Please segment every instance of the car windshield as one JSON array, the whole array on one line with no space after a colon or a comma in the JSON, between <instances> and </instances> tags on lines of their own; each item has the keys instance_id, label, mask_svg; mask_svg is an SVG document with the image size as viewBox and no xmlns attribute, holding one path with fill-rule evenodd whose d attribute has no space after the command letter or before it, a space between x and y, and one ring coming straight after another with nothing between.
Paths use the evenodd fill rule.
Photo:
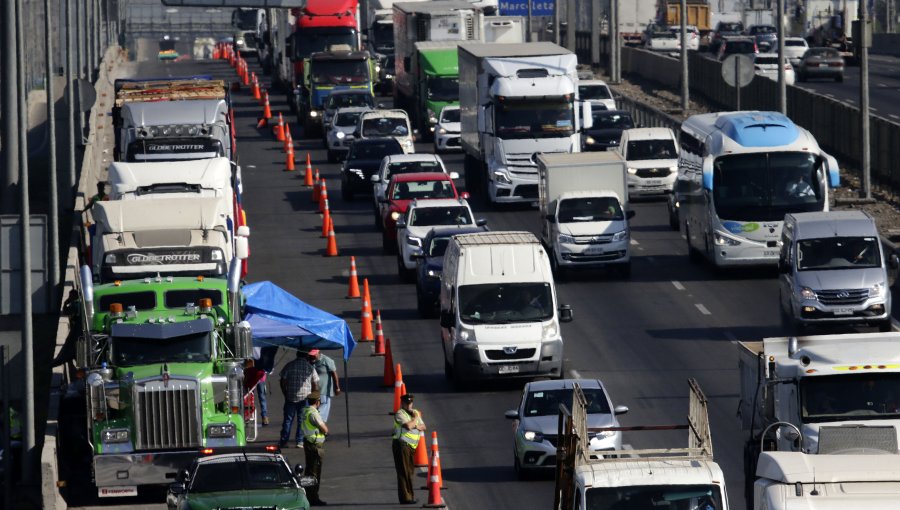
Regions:
<instances>
[{"instance_id":1,"label":"car windshield","mask_svg":"<svg viewBox=\"0 0 900 510\"><path fill-rule=\"evenodd\" d=\"M504 139L545 138L565 137L570 136L574 133L574 123L572 102L561 99L557 101L544 101L538 102L532 101L506 100L498 103L495 112L495 116L498 135Z\"/></svg>"},{"instance_id":2,"label":"car windshield","mask_svg":"<svg viewBox=\"0 0 900 510\"><path fill-rule=\"evenodd\" d=\"M338 113L334 122L335 126L343 127L347 127L354 126L358 124L358 120L362 112L346 112L342 113Z\"/></svg>"},{"instance_id":3,"label":"car windshield","mask_svg":"<svg viewBox=\"0 0 900 510\"><path fill-rule=\"evenodd\" d=\"M806 152L772 152L768 153L738 154L717 157L713 165L713 200L719 218L737 221L782 221L785 214L793 212L823 211L825 191L821 185L822 157Z\"/></svg>"},{"instance_id":4,"label":"car windshield","mask_svg":"<svg viewBox=\"0 0 900 510\"><path fill-rule=\"evenodd\" d=\"M366 61L344 60L323 61L315 60L310 65L311 78L314 83L321 84L332 84L365 83L368 79L368 64Z\"/></svg>"},{"instance_id":5,"label":"car windshield","mask_svg":"<svg viewBox=\"0 0 900 510\"><path fill-rule=\"evenodd\" d=\"M765 25L753 27L752 32L755 34L774 34L777 32L776 27Z\"/></svg>"},{"instance_id":6,"label":"car windshield","mask_svg":"<svg viewBox=\"0 0 900 510\"><path fill-rule=\"evenodd\" d=\"M373 95L366 93L333 93L328 96L326 100L325 107L328 109L332 109L350 107L368 107L373 108L375 107ZM357 117L360 113L356 113Z\"/></svg>"},{"instance_id":7,"label":"car windshield","mask_svg":"<svg viewBox=\"0 0 900 510\"><path fill-rule=\"evenodd\" d=\"M751 41L730 41L726 43L724 53L727 54L747 54L755 52L755 44Z\"/></svg>"},{"instance_id":8,"label":"car windshield","mask_svg":"<svg viewBox=\"0 0 900 510\"><path fill-rule=\"evenodd\" d=\"M798 244L797 254L798 270L802 271L811 270L833 270L881 267L881 262L878 241L875 237L831 237L827 238L802 240Z\"/></svg>"},{"instance_id":9,"label":"car windshield","mask_svg":"<svg viewBox=\"0 0 900 510\"><path fill-rule=\"evenodd\" d=\"M619 130L629 129L634 127L633 121L629 113L610 113L601 111L592 113L593 123L592 129L621 129Z\"/></svg>"},{"instance_id":10,"label":"car windshield","mask_svg":"<svg viewBox=\"0 0 900 510\"><path fill-rule=\"evenodd\" d=\"M671 31L658 31L660 32L655 32L651 34L651 39L676 39L676 34Z\"/></svg>"},{"instance_id":11,"label":"car windshield","mask_svg":"<svg viewBox=\"0 0 900 510\"><path fill-rule=\"evenodd\" d=\"M810 423L836 421L843 421L850 417L854 420L896 419L900 411L900 373L864 373L846 374L839 375L815 376L801 378L799 384L801 415L802 423Z\"/></svg>"},{"instance_id":12,"label":"car windshield","mask_svg":"<svg viewBox=\"0 0 900 510\"><path fill-rule=\"evenodd\" d=\"M406 162L400 162L390 163L385 169L385 174L383 178L385 182L389 181L392 176L395 175L410 173L433 172L441 172L443 171L440 165L437 161L410 161Z\"/></svg>"},{"instance_id":13,"label":"car windshield","mask_svg":"<svg viewBox=\"0 0 900 510\"><path fill-rule=\"evenodd\" d=\"M652 485L648 486L596 487L586 489L584 510L650 509L655 510L706 510L723 508L720 489L717 485Z\"/></svg>"},{"instance_id":14,"label":"car windshield","mask_svg":"<svg viewBox=\"0 0 900 510\"><path fill-rule=\"evenodd\" d=\"M442 111L440 122L445 123L449 123L460 122L460 108L447 108Z\"/></svg>"},{"instance_id":15,"label":"car windshield","mask_svg":"<svg viewBox=\"0 0 900 510\"><path fill-rule=\"evenodd\" d=\"M427 79L427 97L432 100L439 101L459 101L459 79L456 77L431 77Z\"/></svg>"},{"instance_id":16,"label":"car windshield","mask_svg":"<svg viewBox=\"0 0 900 510\"><path fill-rule=\"evenodd\" d=\"M529 283L489 284L466 285L458 287L460 320L472 324L504 324L508 323L544 321L553 318L554 312L551 284L546 282Z\"/></svg>"},{"instance_id":17,"label":"car windshield","mask_svg":"<svg viewBox=\"0 0 900 510\"><path fill-rule=\"evenodd\" d=\"M582 100L596 100L611 99L610 91L607 86L598 84L596 85L579 85L578 89L579 93L579 98Z\"/></svg>"},{"instance_id":18,"label":"car windshield","mask_svg":"<svg viewBox=\"0 0 900 510\"><path fill-rule=\"evenodd\" d=\"M116 336L112 337L112 350L114 362L117 366L130 366L169 362L188 362L195 363L211 361L211 349L212 341L210 332L199 332L165 339Z\"/></svg>"},{"instance_id":19,"label":"car windshield","mask_svg":"<svg viewBox=\"0 0 900 510\"><path fill-rule=\"evenodd\" d=\"M559 203L558 219L559 223L570 223L623 220L624 216L618 200L613 197L587 197L583 198L576 198L566 199Z\"/></svg>"},{"instance_id":20,"label":"car windshield","mask_svg":"<svg viewBox=\"0 0 900 510\"><path fill-rule=\"evenodd\" d=\"M202 493L223 492L241 490L240 482L242 478L240 464L233 459L225 459L221 461L215 461L205 462L197 466L192 478L190 486L190 493Z\"/></svg>"},{"instance_id":21,"label":"car windshield","mask_svg":"<svg viewBox=\"0 0 900 510\"><path fill-rule=\"evenodd\" d=\"M663 159L674 159L678 157L673 139L655 139L653 140L636 140L628 142L626 156L628 161L656 160Z\"/></svg>"},{"instance_id":22,"label":"car windshield","mask_svg":"<svg viewBox=\"0 0 900 510\"><path fill-rule=\"evenodd\" d=\"M409 135L408 120L402 117L378 117L376 118L367 118L363 120L362 131L362 135L368 137L395 136L405 136Z\"/></svg>"},{"instance_id":23,"label":"car windshield","mask_svg":"<svg viewBox=\"0 0 900 510\"><path fill-rule=\"evenodd\" d=\"M399 182L394 186L391 198L395 200L407 200L431 198L455 198L452 183L448 180L424 180L422 181L405 181Z\"/></svg>"},{"instance_id":24,"label":"car windshield","mask_svg":"<svg viewBox=\"0 0 900 510\"><path fill-rule=\"evenodd\" d=\"M294 487L294 479L288 467L282 462L273 459L268 461L260 460L252 460L245 463L247 473L249 489L271 489L289 487Z\"/></svg>"},{"instance_id":25,"label":"car windshield","mask_svg":"<svg viewBox=\"0 0 900 510\"><path fill-rule=\"evenodd\" d=\"M333 46L349 46L352 48L357 48L357 35L355 30L350 30L330 33L308 28L305 28L297 33L297 39L294 45L295 56L295 60L302 60L308 58L313 53L326 51Z\"/></svg>"},{"instance_id":26,"label":"car windshield","mask_svg":"<svg viewBox=\"0 0 900 510\"><path fill-rule=\"evenodd\" d=\"M559 415L559 405L564 404L568 409L572 409L573 390L570 388L533 391L527 394L522 418L526 417ZM583 392L586 398L586 413L591 414L611 414L606 395L602 388L583 388Z\"/></svg>"},{"instance_id":27,"label":"car windshield","mask_svg":"<svg viewBox=\"0 0 900 510\"><path fill-rule=\"evenodd\" d=\"M423 207L415 208L410 212L409 226L443 226L470 225L473 223L471 215L468 208L464 206L457 206L453 207Z\"/></svg>"},{"instance_id":28,"label":"car windshield","mask_svg":"<svg viewBox=\"0 0 900 510\"><path fill-rule=\"evenodd\" d=\"M434 258L438 258L443 257L449 244L450 237L433 237L425 252L428 257Z\"/></svg>"},{"instance_id":29,"label":"car windshield","mask_svg":"<svg viewBox=\"0 0 900 510\"><path fill-rule=\"evenodd\" d=\"M396 140L390 139L391 140L380 141L376 143L364 143L356 142L351 147L351 151L349 155L349 159L354 160L380 160L389 155L398 154L403 154L402 148Z\"/></svg>"},{"instance_id":30,"label":"car windshield","mask_svg":"<svg viewBox=\"0 0 900 510\"><path fill-rule=\"evenodd\" d=\"M797 39L792 39L788 38L786 39L785 40L785 46L807 47L807 43L803 40Z\"/></svg>"}]
</instances>

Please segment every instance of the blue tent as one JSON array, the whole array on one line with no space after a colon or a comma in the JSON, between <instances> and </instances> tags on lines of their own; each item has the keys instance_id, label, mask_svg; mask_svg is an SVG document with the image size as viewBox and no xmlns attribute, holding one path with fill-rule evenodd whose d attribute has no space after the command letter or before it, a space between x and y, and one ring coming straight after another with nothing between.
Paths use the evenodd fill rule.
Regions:
<instances>
[{"instance_id":1,"label":"blue tent","mask_svg":"<svg viewBox=\"0 0 900 510\"><path fill-rule=\"evenodd\" d=\"M266 281L245 285L242 290L245 300L245 319L251 324L254 346L282 346L295 349L343 349L344 359L349 359L356 343L345 321L328 313L307 304L271 282Z\"/></svg>"}]
</instances>

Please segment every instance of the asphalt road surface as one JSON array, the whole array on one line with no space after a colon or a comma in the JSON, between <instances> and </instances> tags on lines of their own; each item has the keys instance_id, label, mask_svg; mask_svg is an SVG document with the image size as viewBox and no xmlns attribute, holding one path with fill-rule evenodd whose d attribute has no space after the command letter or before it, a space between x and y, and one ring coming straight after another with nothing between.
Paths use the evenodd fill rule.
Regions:
<instances>
[{"instance_id":1,"label":"asphalt road surface","mask_svg":"<svg viewBox=\"0 0 900 510\"><path fill-rule=\"evenodd\" d=\"M870 112L874 115L886 118L895 122L900 122L900 103L898 99L900 95L900 58L882 55L869 55L869 78ZM858 66L849 67L845 67L844 82L840 83L829 80L816 80L795 84L798 86L856 106L860 106L860 74Z\"/></svg>"},{"instance_id":2,"label":"asphalt road surface","mask_svg":"<svg viewBox=\"0 0 900 510\"><path fill-rule=\"evenodd\" d=\"M255 126L262 109L245 91L235 94L238 152L244 178L244 202L251 230L250 281L271 280L306 302L346 319L356 335L359 331L360 301L345 299L351 254L356 257L360 278L369 278L374 308L382 310L385 333L392 341L394 361L402 364L406 384L431 431L438 431L446 502L453 509L536 509L552 507L553 480L548 476L525 482L516 481L512 468L512 427L502 414L517 405L522 382L486 386L465 393L455 392L444 376L437 320L422 320L416 313L415 285L399 283L394 256L382 255L380 234L373 229L371 198L347 202L340 200L339 164L327 164L321 140L303 139L295 128L298 172L285 172L281 145ZM635 202L636 217L631 221L634 265L629 281L595 271L557 285L559 300L574 307L575 321L562 325L568 376L602 379L615 403L630 406L630 412L619 419L624 426L681 423L688 412L688 377L696 378L709 399L715 457L724 471L731 508L743 509L742 435L736 414L739 396L736 341L780 335L775 271L760 270L719 273L688 261L684 239L668 227L664 201ZM336 399L329 422L332 432L326 444L321 496L334 508L398 508L390 444L392 392L382 386L382 358L371 357L371 343L361 343L349 361L349 376L342 386L349 391L349 447L345 399ZM324 257L325 240L320 237L321 222L301 177L306 151L327 182L340 257ZM529 206L490 210L473 199L477 217L486 217L491 230L538 230L539 214ZM224 62L189 62L166 64L150 62L140 65L140 76L210 74L231 79L235 74ZM625 443L641 449L687 445L684 432L625 433ZM147 494L133 500L87 501L75 508L165 508L159 493ZM268 401L272 425L261 429L261 440L277 440L282 400L277 388ZM449 170L463 172L461 154L444 155ZM293 121L281 95L272 95L272 108ZM302 450L286 449L290 462L303 462ZM282 350L277 369L294 354ZM416 151L431 152L431 145L417 144ZM423 504L427 496L423 489L417 496Z\"/></svg>"}]
</instances>

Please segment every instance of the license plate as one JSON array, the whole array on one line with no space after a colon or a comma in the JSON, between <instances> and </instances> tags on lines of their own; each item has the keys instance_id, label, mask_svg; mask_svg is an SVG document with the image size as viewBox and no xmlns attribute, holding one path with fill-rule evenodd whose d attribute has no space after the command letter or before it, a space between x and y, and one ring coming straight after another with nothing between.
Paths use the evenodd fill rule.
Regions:
<instances>
[{"instance_id":1,"label":"license plate","mask_svg":"<svg viewBox=\"0 0 900 510\"><path fill-rule=\"evenodd\" d=\"M514 374L519 372L520 367L517 365L500 365L498 368L498 374Z\"/></svg>"},{"instance_id":2,"label":"license plate","mask_svg":"<svg viewBox=\"0 0 900 510\"><path fill-rule=\"evenodd\" d=\"M585 252L586 254L595 255L599 255L604 253L604 248L600 247L591 246L586 248Z\"/></svg>"},{"instance_id":3,"label":"license plate","mask_svg":"<svg viewBox=\"0 0 900 510\"><path fill-rule=\"evenodd\" d=\"M780 253L776 250L764 250L763 255L765 257L777 257Z\"/></svg>"},{"instance_id":4,"label":"license plate","mask_svg":"<svg viewBox=\"0 0 900 510\"><path fill-rule=\"evenodd\" d=\"M837 316L845 316L852 315L853 313L853 309L851 308L838 308L840 309L835 309L833 313Z\"/></svg>"},{"instance_id":5,"label":"license plate","mask_svg":"<svg viewBox=\"0 0 900 510\"><path fill-rule=\"evenodd\" d=\"M662 180L658 179L650 179L646 181L646 185L653 186L659 186L663 184Z\"/></svg>"},{"instance_id":6,"label":"license plate","mask_svg":"<svg viewBox=\"0 0 900 510\"><path fill-rule=\"evenodd\" d=\"M98 497L130 497L138 495L138 491L137 486L117 486L113 487L98 487Z\"/></svg>"}]
</instances>

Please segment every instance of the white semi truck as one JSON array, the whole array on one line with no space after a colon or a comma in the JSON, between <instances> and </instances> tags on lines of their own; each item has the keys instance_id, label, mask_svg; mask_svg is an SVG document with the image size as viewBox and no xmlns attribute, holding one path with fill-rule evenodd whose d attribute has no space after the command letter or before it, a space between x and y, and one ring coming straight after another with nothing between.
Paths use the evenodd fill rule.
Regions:
<instances>
[{"instance_id":1,"label":"white semi truck","mask_svg":"<svg viewBox=\"0 0 900 510\"><path fill-rule=\"evenodd\" d=\"M461 143L465 156L465 174L467 190L482 193L491 203L536 202L538 198L538 171L535 159L537 153L580 152L581 129L590 127L592 122L590 105L578 103L577 56L563 47L547 42L512 44L468 43L459 47L461 127Z\"/></svg>"},{"instance_id":2,"label":"white semi truck","mask_svg":"<svg viewBox=\"0 0 900 510\"><path fill-rule=\"evenodd\" d=\"M110 187L109 200L157 198L224 197L231 201L235 199L235 165L226 158L211 158L213 159L170 162L136 163L113 162L108 168L108 183Z\"/></svg>"},{"instance_id":3,"label":"white semi truck","mask_svg":"<svg viewBox=\"0 0 900 510\"><path fill-rule=\"evenodd\" d=\"M686 424L633 427L588 428L586 420L586 399L580 387L575 386L571 411L561 404L560 411L555 496L554 508L562 510L578 510L598 508L671 509L728 510L728 503L723 472L714 460L706 399L695 380L689 378L690 398ZM606 451L598 452L590 450L590 438L606 431L657 431L661 430L688 430L688 443L686 447Z\"/></svg>"},{"instance_id":4,"label":"white semi truck","mask_svg":"<svg viewBox=\"0 0 900 510\"><path fill-rule=\"evenodd\" d=\"M633 215L633 211L629 211L625 161L617 152L583 152L576 153L538 154L537 159L539 171L539 204L541 216L541 241L548 249L548 254L557 279L561 279L568 269L599 267L618 269L621 274L629 275L631 265L629 245L630 237L627 219Z\"/></svg>"},{"instance_id":5,"label":"white semi truck","mask_svg":"<svg viewBox=\"0 0 900 510\"><path fill-rule=\"evenodd\" d=\"M761 342L742 342L738 344L741 385L741 397L739 411L743 429L748 435L745 451L745 473L754 473L761 451L798 451L809 454L828 454L852 449L860 445L882 450L898 447L897 427L900 423L900 352L897 348L900 334L894 333L862 333L765 339Z\"/></svg>"},{"instance_id":6,"label":"white semi truck","mask_svg":"<svg viewBox=\"0 0 900 510\"><path fill-rule=\"evenodd\" d=\"M760 456L753 488L753 510L773 510L843 508L863 508L867 510L892 510L897 508L900 500L900 454L883 452L858 451L854 453L825 455L812 455L799 452L763 452Z\"/></svg>"}]
</instances>

